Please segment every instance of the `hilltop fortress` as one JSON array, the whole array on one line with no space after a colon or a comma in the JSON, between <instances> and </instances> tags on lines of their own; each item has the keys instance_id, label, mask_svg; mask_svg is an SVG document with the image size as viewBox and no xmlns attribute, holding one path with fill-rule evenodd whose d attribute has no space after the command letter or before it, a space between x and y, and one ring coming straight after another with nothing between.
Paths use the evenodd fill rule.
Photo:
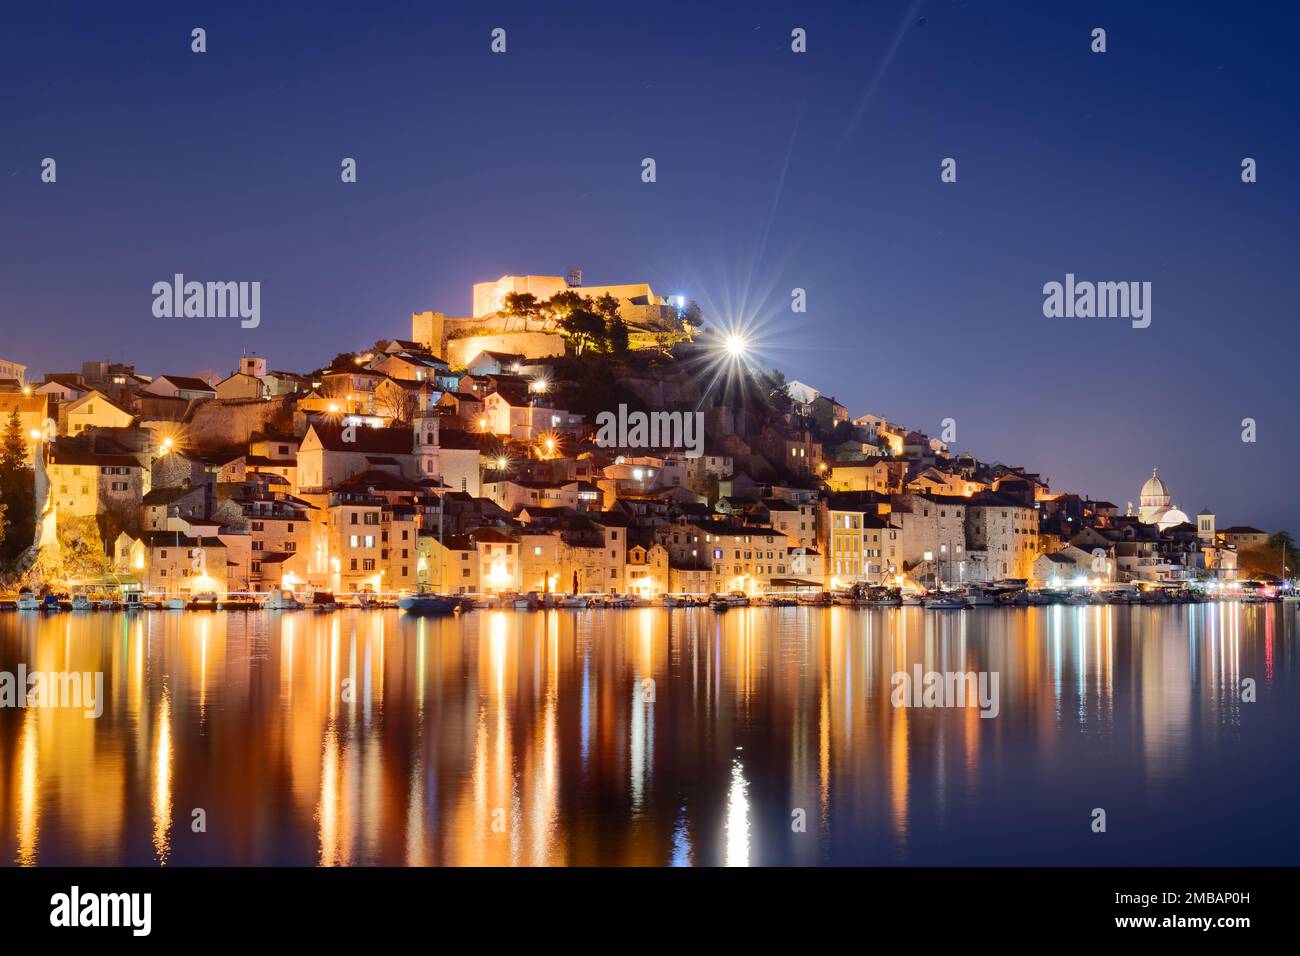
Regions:
<instances>
[{"instance_id":1,"label":"hilltop fortress","mask_svg":"<svg viewBox=\"0 0 1300 956\"><path fill-rule=\"evenodd\" d=\"M594 300L608 294L619 302L620 314L629 329L629 344L632 349L657 346L662 335L683 332L681 311L687 304L681 296L671 300L655 293L647 283L583 286L577 269L569 277L538 275L509 275L473 285L473 314L468 317L449 317L440 311L413 312L411 340L457 367L484 350L526 355L529 359L564 355L564 341L553 326L541 320L528 321L504 313L509 293L532 294L539 303L570 290Z\"/></svg>"}]
</instances>

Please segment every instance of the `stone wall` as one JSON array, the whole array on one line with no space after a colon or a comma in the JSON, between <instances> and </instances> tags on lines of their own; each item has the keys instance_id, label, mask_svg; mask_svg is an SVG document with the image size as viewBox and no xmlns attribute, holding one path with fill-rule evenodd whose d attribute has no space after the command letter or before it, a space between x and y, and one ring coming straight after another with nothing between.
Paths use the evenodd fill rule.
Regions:
<instances>
[{"instance_id":1,"label":"stone wall","mask_svg":"<svg viewBox=\"0 0 1300 956\"><path fill-rule=\"evenodd\" d=\"M293 402L291 396L277 396L269 400L214 400L203 403L194 409L185 426L185 441L187 446L206 449L240 447L247 447L254 433L284 434L293 428Z\"/></svg>"},{"instance_id":2,"label":"stone wall","mask_svg":"<svg viewBox=\"0 0 1300 956\"><path fill-rule=\"evenodd\" d=\"M510 332L448 340L443 358L454 368L462 368L472 359L484 350L524 355L527 359L534 359L563 356L565 352L565 342L562 336L553 333L533 332Z\"/></svg>"}]
</instances>

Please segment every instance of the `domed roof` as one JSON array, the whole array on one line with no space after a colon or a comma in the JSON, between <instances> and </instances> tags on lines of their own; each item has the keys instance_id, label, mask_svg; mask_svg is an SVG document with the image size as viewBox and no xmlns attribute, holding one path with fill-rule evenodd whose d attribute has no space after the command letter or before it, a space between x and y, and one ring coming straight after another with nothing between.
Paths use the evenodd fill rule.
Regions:
<instances>
[{"instance_id":1,"label":"domed roof","mask_svg":"<svg viewBox=\"0 0 1300 956\"><path fill-rule=\"evenodd\" d=\"M1153 468L1152 476L1143 486L1141 490L1141 497L1146 498L1151 497L1166 498L1170 495L1166 484L1157 475L1157 469Z\"/></svg>"},{"instance_id":2,"label":"domed roof","mask_svg":"<svg viewBox=\"0 0 1300 956\"><path fill-rule=\"evenodd\" d=\"M1162 530L1182 524L1190 523L1190 520L1184 512L1177 508L1172 508L1163 512L1157 521L1158 527Z\"/></svg>"}]
</instances>

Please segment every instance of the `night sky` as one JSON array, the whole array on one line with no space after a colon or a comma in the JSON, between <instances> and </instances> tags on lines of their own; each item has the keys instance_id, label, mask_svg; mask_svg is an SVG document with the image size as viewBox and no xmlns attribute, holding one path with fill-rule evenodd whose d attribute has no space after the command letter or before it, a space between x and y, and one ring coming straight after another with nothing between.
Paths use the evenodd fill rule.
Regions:
<instances>
[{"instance_id":1,"label":"night sky","mask_svg":"<svg viewBox=\"0 0 1300 956\"><path fill-rule=\"evenodd\" d=\"M313 4L308 12L277 12L255 3L8 4L0 43L0 356L29 364L33 377L103 357L134 363L144 374L230 372L244 348L266 354L272 367L305 371L381 337L407 337L413 308L470 314L470 284L510 273L560 274L581 265L588 284L641 281L697 299L708 313L760 327L766 362L846 403L937 435L946 416L957 419L956 449L1040 471L1057 487L1126 503L1157 464L1178 505L1191 514L1208 505L1227 523L1300 529L1295 378L1300 151L1293 45L1300 26L1296 5L1151 3L604 3ZM153 318L151 285L178 272L197 280L261 280L262 326L242 331L234 320ZM1079 279L1152 282L1152 323L1042 316L1044 282ZM358 159L358 183L340 183L342 157ZM192 27L207 28L208 53L190 53ZM808 313L790 313L791 288L807 289ZM492 28L507 29L507 54L489 52ZM807 29L808 53L791 53L791 28ZM957 158L958 182L940 183L942 158ZM41 159L57 159L58 183L40 182ZM1256 158L1259 182L1241 183L1241 160ZM641 183L641 158L656 159L658 182ZM1257 419L1258 443L1241 442L1242 418ZM1108 52L1092 54L1090 31L1106 28Z\"/></svg>"}]
</instances>

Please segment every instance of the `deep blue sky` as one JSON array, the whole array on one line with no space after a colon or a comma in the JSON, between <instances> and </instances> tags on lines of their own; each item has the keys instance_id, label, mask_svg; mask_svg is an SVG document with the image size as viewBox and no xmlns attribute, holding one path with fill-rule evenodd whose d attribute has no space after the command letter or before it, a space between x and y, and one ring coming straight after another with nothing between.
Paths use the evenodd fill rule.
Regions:
<instances>
[{"instance_id":1,"label":"deep blue sky","mask_svg":"<svg viewBox=\"0 0 1300 956\"><path fill-rule=\"evenodd\" d=\"M642 280L763 326L769 362L847 403L937 434L945 416L958 420L957 449L1041 470L1057 485L1125 504L1157 464L1185 511L1214 507L1221 522L1300 529L1295 385L1300 137L1293 50L1300 14L1292 4L1083 3L600 3L313 4L287 13L256 3L10 4L0 36L0 355L28 363L36 375L107 356L154 374L230 370L244 347L265 353L274 367L307 369L379 337L407 335L413 307L468 315L471 283L509 272L560 274L580 264L589 283ZM244 332L233 321L153 319L150 286L172 276L263 282L262 327ZM1042 285L1071 271L1083 278L1153 282L1153 324L1042 317ZM339 183L341 157L358 159L359 183ZM1241 157L1258 159L1259 183L1240 183ZM958 184L939 183L939 161L958 159ZM790 53L791 27L807 28L809 53ZM191 27L208 29L208 53L189 52ZM40 160L57 158L59 183L40 183ZM1108 53L1089 52L1092 27L1108 29ZM807 288L809 312L791 315L789 292ZM658 160L658 183L640 183L642 157ZM507 29L508 53L489 53L489 32ZM1258 420L1258 443L1240 442L1241 418Z\"/></svg>"}]
</instances>

